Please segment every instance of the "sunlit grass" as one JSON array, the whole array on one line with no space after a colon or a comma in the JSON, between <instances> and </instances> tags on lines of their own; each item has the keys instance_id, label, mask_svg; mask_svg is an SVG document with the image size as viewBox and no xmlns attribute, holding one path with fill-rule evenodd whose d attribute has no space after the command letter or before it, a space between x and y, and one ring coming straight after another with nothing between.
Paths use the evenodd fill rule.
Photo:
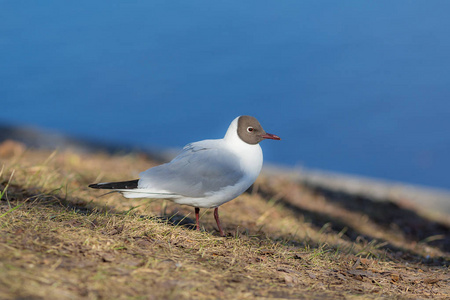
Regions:
<instances>
[{"instance_id":1,"label":"sunlit grass","mask_svg":"<svg viewBox=\"0 0 450 300\"><path fill-rule=\"evenodd\" d=\"M39 297L47 299L108 298L148 299L191 298L208 299L334 297L342 296L355 297L424 297L430 294L440 298L446 291L448 267L421 265L421 257L432 255L445 264L446 252L429 244L446 238L439 234L431 235L415 244L405 236L377 224L367 216L346 210L304 188L300 184L281 178L270 178L263 176L258 181L259 191L245 194L221 207L221 218L228 236L224 239L218 235L211 210L201 210L202 231L197 231L169 221L175 215L181 220L193 219L193 209L168 202L139 199L133 201L116 194L107 194L87 188L87 184L104 180L121 180L135 177L141 170L155 164L137 155L119 156L78 154L70 152L28 151L19 157L0 161L3 166L0 172L0 299ZM399 253L406 253L411 259L405 261ZM362 233L354 238L355 231Z\"/></svg>"}]
</instances>

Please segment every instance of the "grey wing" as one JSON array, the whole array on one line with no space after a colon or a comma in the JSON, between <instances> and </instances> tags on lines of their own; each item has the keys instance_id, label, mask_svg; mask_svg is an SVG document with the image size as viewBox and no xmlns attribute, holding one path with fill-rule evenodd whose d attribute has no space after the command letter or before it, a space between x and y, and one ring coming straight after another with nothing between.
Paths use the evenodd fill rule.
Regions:
<instances>
[{"instance_id":1,"label":"grey wing","mask_svg":"<svg viewBox=\"0 0 450 300\"><path fill-rule=\"evenodd\" d=\"M215 192L225 187L235 185L243 178L244 174L241 169L239 158L233 153L221 147L217 147L220 140L210 140L190 144L185 147L181 153L170 162L150 169L140 174L139 187L158 192L174 193L186 197L202 197L211 192Z\"/></svg>"}]
</instances>

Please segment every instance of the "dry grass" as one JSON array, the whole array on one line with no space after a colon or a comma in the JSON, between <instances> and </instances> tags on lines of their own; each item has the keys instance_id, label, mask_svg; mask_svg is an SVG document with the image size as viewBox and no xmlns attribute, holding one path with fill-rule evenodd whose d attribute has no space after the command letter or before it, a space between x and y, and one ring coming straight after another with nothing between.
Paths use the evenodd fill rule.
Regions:
<instances>
[{"instance_id":1,"label":"dry grass","mask_svg":"<svg viewBox=\"0 0 450 300\"><path fill-rule=\"evenodd\" d=\"M199 232L191 229L193 209L162 201L128 200L116 194L101 196L103 192L87 189L88 183L136 178L137 174L156 163L141 155L112 156L104 154L53 153L27 150L8 152L1 158L0 192L2 196L0 204L0 299L190 299L327 298L429 298L444 299L449 297L449 226L444 222L429 219L410 209L387 202L374 202L369 199L306 187L287 178L261 176L251 191L220 207L221 219L228 237L219 237L211 211L204 210L201 221L205 231Z\"/></svg>"}]
</instances>

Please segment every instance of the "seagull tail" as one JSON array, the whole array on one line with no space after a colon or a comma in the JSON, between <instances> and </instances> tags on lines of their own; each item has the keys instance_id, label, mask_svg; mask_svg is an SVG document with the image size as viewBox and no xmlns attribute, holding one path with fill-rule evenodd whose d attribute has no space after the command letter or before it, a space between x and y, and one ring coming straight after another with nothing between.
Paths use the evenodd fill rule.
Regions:
<instances>
[{"instance_id":1,"label":"seagull tail","mask_svg":"<svg viewBox=\"0 0 450 300\"><path fill-rule=\"evenodd\" d=\"M135 180L126 181L118 182L107 182L103 183L91 184L88 187L96 189L108 189L116 191L122 193L123 196L127 198L140 198L169 199L178 198L179 195L172 193L164 191L160 191L156 192L151 190L139 188L138 187L139 178Z\"/></svg>"}]
</instances>

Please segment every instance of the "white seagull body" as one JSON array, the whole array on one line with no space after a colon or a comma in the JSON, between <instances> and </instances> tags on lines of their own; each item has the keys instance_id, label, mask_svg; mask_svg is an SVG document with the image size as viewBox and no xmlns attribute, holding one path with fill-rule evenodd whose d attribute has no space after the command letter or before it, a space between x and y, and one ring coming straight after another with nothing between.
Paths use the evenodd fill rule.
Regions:
<instances>
[{"instance_id":1,"label":"white seagull body","mask_svg":"<svg viewBox=\"0 0 450 300\"><path fill-rule=\"evenodd\" d=\"M91 188L112 189L122 193L125 198L137 198L168 199L176 203L196 207L197 229L199 225L198 218L199 208L215 208L215 216L221 235L224 235L220 225L217 208L221 205L236 198L251 186L261 171L263 160L263 155L259 142L264 139L280 139L279 137L265 132L254 117L242 116L232 121L223 139L207 140L191 143L185 146L180 154L168 163L157 166L140 173L140 179L124 182L102 183L90 185Z\"/></svg>"}]
</instances>

